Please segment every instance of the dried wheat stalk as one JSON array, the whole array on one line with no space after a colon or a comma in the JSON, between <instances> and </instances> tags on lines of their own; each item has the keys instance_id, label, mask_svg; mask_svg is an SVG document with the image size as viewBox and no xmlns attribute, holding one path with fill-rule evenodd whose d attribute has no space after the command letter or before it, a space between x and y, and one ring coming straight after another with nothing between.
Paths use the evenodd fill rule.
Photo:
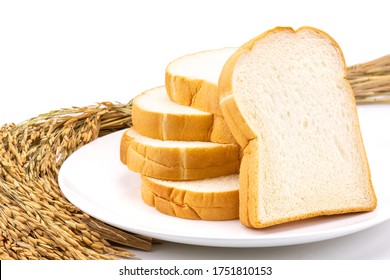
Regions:
<instances>
[{"instance_id":1,"label":"dried wheat stalk","mask_svg":"<svg viewBox=\"0 0 390 280\"><path fill-rule=\"evenodd\" d=\"M134 255L121 248L113 246L107 242L112 235L116 241L128 246L147 250L151 249L151 239L132 235L108 226L100 222L96 224L93 219L66 200L62 194L58 185L57 176L60 168L65 159L80 147L102 135L127 127L131 126L131 104L113 104L107 102L88 107L64 109L41 115L18 125L4 125L0 130L0 224L1 228L0 245L0 255L1 259L9 258L14 259L110 259L118 257L132 258Z\"/></svg>"},{"instance_id":2,"label":"dried wheat stalk","mask_svg":"<svg viewBox=\"0 0 390 280\"><path fill-rule=\"evenodd\" d=\"M352 66L347 69L347 78L354 90L357 104L382 103L390 103L390 54L368 62Z\"/></svg>"}]
</instances>

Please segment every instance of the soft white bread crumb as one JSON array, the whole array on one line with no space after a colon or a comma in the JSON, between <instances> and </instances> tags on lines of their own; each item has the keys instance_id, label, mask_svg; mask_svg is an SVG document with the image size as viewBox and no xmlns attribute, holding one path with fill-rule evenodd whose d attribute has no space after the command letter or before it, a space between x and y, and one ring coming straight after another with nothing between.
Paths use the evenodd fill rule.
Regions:
<instances>
[{"instance_id":1,"label":"soft white bread crumb","mask_svg":"<svg viewBox=\"0 0 390 280\"><path fill-rule=\"evenodd\" d=\"M243 224L258 228L320 215L324 215L373 210L376 206L376 197L371 183L370 172L360 131L353 90L345 78L346 67L342 52L336 42L328 34L313 28L305 27L295 31L290 28L277 28L260 35L244 45L232 56L226 64L220 78L221 104L224 116L235 138L244 149L244 153L240 171L240 218Z\"/></svg>"},{"instance_id":2,"label":"soft white bread crumb","mask_svg":"<svg viewBox=\"0 0 390 280\"><path fill-rule=\"evenodd\" d=\"M131 170L146 176L160 179L173 180L189 180L209 178L238 173L240 161L240 147L236 144L221 144L209 142L191 141L166 141L145 137L136 132L134 128L129 128L123 135L121 139L120 150L120 157L122 162Z\"/></svg>"},{"instance_id":3,"label":"soft white bread crumb","mask_svg":"<svg viewBox=\"0 0 390 280\"><path fill-rule=\"evenodd\" d=\"M154 207L159 211L165 214L177 217L188 219L217 220L229 220L238 218L238 207L239 202L238 195L239 182L237 173L236 175L223 176L215 178L190 181L171 181L154 179L146 176L141 176L142 181L141 190L144 202Z\"/></svg>"},{"instance_id":4,"label":"soft white bread crumb","mask_svg":"<svg viewBox=\"0 0 390 280\"><path fill-rule=\"evenodd\" d=\"M160 86L146 91L134 99L133 104L134 106L134 103L148 111L153 112L167 114L179 114L202 115L208 116L212 114L187 106L180 105L170 100L167 94L164 86Z\"/></svg>"},{"instance_id":5,"label":"soft white bread crumb","mask_svg":"<svg viewBox=\"0 0 390 280\"><path fill-rule=\"evenodd\" d=\"M192 141L210 141L210 136L213 125L213 115L209 113L193 108L175 103L169 99L164 86L148 90L133 99L132 121L134 128L140 134L152 138L163 140Z\"/></svg>"},{"instance_id":6,"label":"soft white bread crumb","mask_svg":"<svg viewBox=\"0 0 390 280\"><path fill-rule=\"evenodd\" d=\"M211 50L199 52L192 54L183 56L177 59L173 62L168 65L167 70L174 75L181 75L187 77L191 79L195 79L204 80L214 84L218 84L219 75L222 69L224 64L227 60L238 48L220 48L222 49Z\"/></svg>"}]
</instances>

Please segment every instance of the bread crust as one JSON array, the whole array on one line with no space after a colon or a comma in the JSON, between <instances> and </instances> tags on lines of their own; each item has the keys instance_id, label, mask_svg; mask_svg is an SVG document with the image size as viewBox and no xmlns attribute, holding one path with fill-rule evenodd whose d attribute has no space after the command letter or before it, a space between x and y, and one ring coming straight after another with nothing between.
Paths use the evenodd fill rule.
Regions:
<instances>
[{"instance_id":1,"label":"bread crust","mask_svg":"<svg viewBox=\"0 0 390 280\"><path fill-rule=\"evenodd\" d=\"M243 115L240 112L236 102L233 95L229 95L224 97L221 101L221 108L223 112L225 121L234 137L239 145L244 148L248 145L249 141L256 138L256 136L245 120Z\"/></svg>"},{"instance_id":2,"label":"bread crust","mask_svg":"<svg viewBox=\"0 0 390 280\"><path fill-rule=\"evenodd\" d=\"M192 107L203 111L212 113L214 116L213 128L211 129L210 140L211 142L220 143L236 143L235 138L234 138L225 122L219 103L218 89L218 85L205 80L198 79L194 79L184 76L176 75L172 74L169 70L170 65L176 61L176 59L167 66L165 74L165 84L168 95L171 100L179 104Z\"/></svg>"},{"instance_id":3,"label":"bread crust","mask_svg":"<svg viewBox=\"0 0 390 280\"><path fill-rule=\"evenodd\" d=\"M121 138L120 145L120 151L119 149L120 157L120 161L124 164L126 165L127 163L127 152L131 139L130 137L125 134L127 133L123 133Z\"/></svg>"},{"instance_id":4,"label":"bread crust","mask_svg":"<svg viewBox=\"0 0 390 280\"><path fill-rule=\"evenodd\" d=\"M145 94L150 91L147 91L133 99L132 116L132 120L133 126L138 133L151 138L163 140L188 141L210 141L210 136L213 125L213 118L212 114L189 114L167 113L152 111L143 108L139 101L142 97Z\"/></svg>"},{"instance_id":5,"label":"bread crust","mask_svg":"<svg viewBox=\"0 0 390 280\"><path fill-rule=\"evenodd\" d=\"M338 209L326 211L318 211L310 213L306 215L291 216L291 217L273 220L269 222L264 222L259 220L259 208L265 207L262 201L258 201L259 183L258 165L259 161L258 151L258 146L262 139L259 138L246 120L237 103L233 91L233 85L232 81L234 69L239 58L252 50L253 47L256 43L272 33L284 31L295 33L305 30L313 31L322 37L326 37L339 53L344 65L344 81L348 85L351 102L355 102L353 90L346 78L346 66L344 57L340 48L333 38L326 33L315 28L306 26L295 30L289 27L277 27L262 34L254 38L246 43L233 54L226 63L220 75L218 93L220 98L222 113L233 135L244 151L240 171L240 222L248 227L261 228L292 221L299 220L322 215L328 215L367 211L375 209L377 202L373 186L371 180L369 179L369 190L372 200L372 205L345 209ZM359 129L359 138L364 156L364 165L368 168L369 178L371 177L361 134ZM357 109L355 105L354 110L357 118ZM357 119L358 127L359 123Z\"/></svg>"},{"instance_id":6,"label":"bread crust","mask_svg":"<svg viewBox=\"0 0 390 280\"><path fill-rule=\"evenodd\" d=\"M168 215L186 219L205 220L211 220L216 221L238 219L238 190L235 190L223 192L197 192L171 187L168 182L157 182L145 176L141 177L142 182L141 189L142 197L145 203L156 208L160 212Z\"/></svg>"},{"instance_id":7,"label":"bread crust","mask_svg":"<svg viewBox=\"0 0 390 280\"><path fill-rule=\"evenodd\" d=\"M233 174L238 172L240 160L240 149L238 145L234 144L223 144L205 147L167 147L151 146L140 142L125 132L121 140L121 159L127 166L131 170L140 174L160 179L173 180L188 180L201 179Z\"/></svg>"},{"instance_id":8,"label":"bread crust","mask_svg":"<svg viewBox=\"0 0 390 280\"><path fill-rule=\"evenodd\" d=\"M179 104L192 107L200 110L214 114L218 114L223 115L219 107L219 101L217 93L218 87L217 85L204 80L194 79L186 77L171 74L170 72L166 71L165 76L165 83L168 95L171 100Z\"/></svg>"}]
</instances>

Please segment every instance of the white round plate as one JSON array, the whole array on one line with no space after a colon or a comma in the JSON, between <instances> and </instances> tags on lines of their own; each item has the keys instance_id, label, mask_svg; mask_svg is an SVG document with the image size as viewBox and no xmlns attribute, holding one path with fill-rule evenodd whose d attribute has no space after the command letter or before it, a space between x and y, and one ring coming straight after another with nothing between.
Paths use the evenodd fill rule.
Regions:
<instances>
[{"instance_id":1,"label":"white round plate","mask_svg":"<svg viewBox=\"0 0 390 280\"><path fill-rule=\"evenodd\" d=\"M378 207L372 212L321 217L283 224L264 229L250 229L242 226L238 220L217 222L180 219L162 214L153 208L143 203L140 193L140 176L128 170L119 160L119 149L120 139L124 131L119 131L98 139L81 148L70 156L64 163L60 171L59 178L60 187L66 197L75 205L92 216L107 223L130 232L136 233L163 240L187 244L224 247L258 247L279 246L306 243L339 237L366 229L376 225L390 218L390 105L367 105L358 107L361 128L370 165L373 183L378 199Z\"/></svg>"}]
</instances>

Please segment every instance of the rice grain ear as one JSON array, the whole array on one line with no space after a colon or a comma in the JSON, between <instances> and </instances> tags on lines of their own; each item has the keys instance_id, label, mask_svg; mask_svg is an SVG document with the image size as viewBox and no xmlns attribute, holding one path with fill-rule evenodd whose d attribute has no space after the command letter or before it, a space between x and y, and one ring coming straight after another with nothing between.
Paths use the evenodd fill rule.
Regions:
<instances>
[{"instance_id":1,"label":"rice grain ear","mask_svg":"<svg viewBox=\"0 0 390 280\"><path fill-rule=\"evenodd\" d=\"M132 103L124 104L116 104L108 102L103 102L92 106L63 109L49 112L30 119L17 125L13 124L3 125L0 129L0 200L0 259L101 259L134 258L134 254L123 248L116 247L107 241L116 241L120 229L111 236L108 230L104 231L104 224L101 225L101 235L87 223L91 218L69 202L63 195L59 187L57 177L61 166L67 157L79 148L100 136L131 126L131 115ZM137 242L132 243L132 239L128 238L127 247L140 247L138 239L134 238ZM151 239L146 239L142 242L146 249L152 245ZM122 235L131 236L130 232Z\"/></svg>"},{"instance_id":2,"label":"rice grain ear","mask_svg":"<svg viewBox=\"0 0 390 280\"><path fill-rule=\"evenodd\" d=\"M390 104L390 54L371 61L351 66L347 68L347 73L346 77L354 90L356 102L358 104L371 104L375 103L380 104Z\"/></svg>"}]
</instances>

